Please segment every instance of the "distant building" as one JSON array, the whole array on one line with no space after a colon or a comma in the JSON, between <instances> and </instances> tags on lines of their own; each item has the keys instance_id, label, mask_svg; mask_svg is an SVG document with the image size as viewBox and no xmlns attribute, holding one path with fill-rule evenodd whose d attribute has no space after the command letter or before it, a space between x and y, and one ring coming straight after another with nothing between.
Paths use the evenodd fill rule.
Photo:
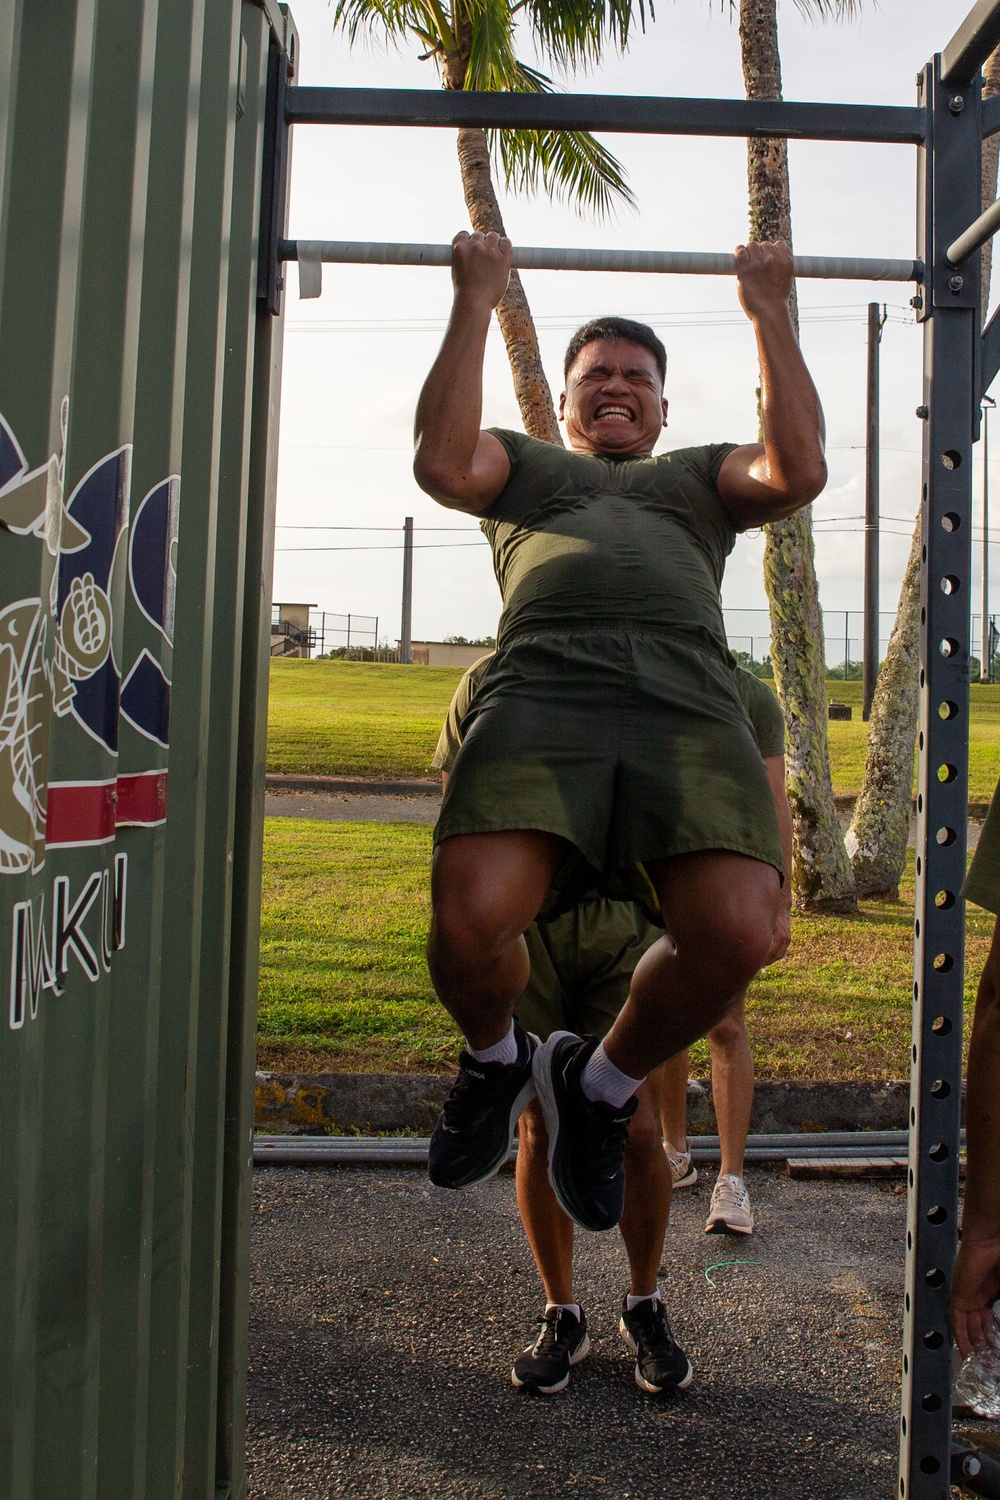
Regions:
<instances>
[{"instance_id":1,"label":"distant building","mask_svg":"<svg viewBox=\"0 0 1000 1500\"><path fill-rule=\"evenodd\" d=\"M493 648L486 645L461 644L449 642L425 641L412 641L411 646L413 664L437 666L451 666L465 668L472 665L490 652Z\"/></svg>"},{"instance_id":2,"label":"distant building","mask_svg":"<svg viewBox=\"0 0 1000 1500\"><path fill-rule=\"evenodd\" d=\"M272 604L270 642L270 657L285 656L289 657L308 658L315 643L315 634L309 627L309 612L317 606L307 603L276 603Z\"/></svg>"}]
</instances>

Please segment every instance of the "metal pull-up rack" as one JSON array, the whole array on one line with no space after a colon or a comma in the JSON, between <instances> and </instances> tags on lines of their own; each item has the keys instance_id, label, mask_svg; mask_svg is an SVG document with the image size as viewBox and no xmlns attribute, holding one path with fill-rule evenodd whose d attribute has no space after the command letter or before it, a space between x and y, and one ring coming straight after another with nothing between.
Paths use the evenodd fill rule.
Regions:
<instances>
[{"instance_id":1,"label":"metal pull-up rack","mask_svg":"<svg viewBox=\"0 0 1000 1500\"><path fill-rule=\"evenodd\" d=\"M899 1500L948 1500L952 1475L949 1281L956 1250L964 981L964 909L960 895L966 867L971 551L971 457L979 431L980 400L1000 368L1000 314L983 331L978 250L1000 226L1000 204L981 212L981 150L983 137L1000 130L1000 98L983 102L979 69L1000 40L1000 0L979 0L952 40L919 74L916 106L899 107L768 101L289 87L286 64L276 59L271 84L263 195L258 290L262 305L279 311L285 261L298 260L305 275L303 295L319 295L322 263L449 265L451 247L289 240L286 222L288 134L292 124L435 128L478 127L803 139L908 144L919 148L919 239L913 259L797 258L797 276L917 282L913 304L924 331L921 610L918 811L914 936L913 1015ZM526 268L732 275L733 256L701 253L518 249L515 264ZM955 1450L954 1482L1000 1497L990 1466L966 1450Z\"/></svg>"}]
</instances>

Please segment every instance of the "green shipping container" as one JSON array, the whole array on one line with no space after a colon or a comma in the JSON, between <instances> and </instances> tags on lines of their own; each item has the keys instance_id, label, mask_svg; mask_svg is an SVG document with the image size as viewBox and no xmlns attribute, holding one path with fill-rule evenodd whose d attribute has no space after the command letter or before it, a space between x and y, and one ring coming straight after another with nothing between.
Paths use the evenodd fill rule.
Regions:
<instances>
[{"instance_id":1,"label":"green shipping container","mask_svg":"<svg viewBox=\"0 0 1000 1500\"><path fill-rule=\"evenodd\" d=\"M0 971L4 988L0 1021L0 1494L7 1500L149 1500L242 1495L253 1067L268 640L281 338L280 297L266 250L282 229L282 191L273 192L273 122L295 61L295 31L283 6L263 0L0 0Z\"/></svg>"}]
</instances>

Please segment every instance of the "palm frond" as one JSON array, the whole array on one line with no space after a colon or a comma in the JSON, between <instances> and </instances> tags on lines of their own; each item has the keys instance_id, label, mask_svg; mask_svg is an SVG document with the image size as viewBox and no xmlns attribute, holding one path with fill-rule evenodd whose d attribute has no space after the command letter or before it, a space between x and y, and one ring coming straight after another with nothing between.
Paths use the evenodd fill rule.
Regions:
<instances>
[{"instance_id":1,"label":"palm frond","mask_svg":"<svg viewBox=\"0 0 1000 1500\"><path fill-rule=\"evenodd\" d=\"M470 24L471 45L464 85L466 89L493 91L520 91L524 89L514 48L514 17L507 0L463 0L463 14Z\"/></svg>"},{"instance_id":2,"label":"palm frond","mask_svg":"<svg viewBox=\"0 0 1000 1500\"><path fill-rule=\"evenodd\" d=\"M635 208L635 201L620 164L594 136L587 132L532 130L504 130L489 132L494 159L507 187L517 193L534 194L541 190L554 200L571 206L579 212L600 219L612 218L619 207Z\"/></svg>"},{"instance_id":3,"label":"palm frond","mask_svg":"<svg viewBox=\"0 0 1000 1500\"><path fill-rule=\"evenodd\" d=\"M444 11L437 0L336 0L333 18L333 29L346 34L351 48L359 42L371 42L373 29L381 31L386 41L399 43L411 35L417 35L425 46L434 45L448 51L456 45Z\"/></svg>"},{"instance_id":4,"label":"palm frond","mask_svg":"<svg viewBox=\"0 0 1000 1500\"><path fill-rule=\"evenodd\" d=\"M861 15L865 0L794 0L797 9L804 18L815 22L833 20L853 20ZM879 0L872 0L873 7L878 8Z\"/></svg>"},{"instance_id":5,"label":"palm frond","mask_svg":"<svg viewBox=\"0 0 1000 1500\"><path fill-rule=\"evenodd\" d=\"M648 7L649 20L656 19L652 0L634 0L521 0L518 7L531 27L538 50L549 57L561 71L572 71L597 65L608 44L620 52L625 50L636 25L645 30Z\"/></svg>"}]
</instances>

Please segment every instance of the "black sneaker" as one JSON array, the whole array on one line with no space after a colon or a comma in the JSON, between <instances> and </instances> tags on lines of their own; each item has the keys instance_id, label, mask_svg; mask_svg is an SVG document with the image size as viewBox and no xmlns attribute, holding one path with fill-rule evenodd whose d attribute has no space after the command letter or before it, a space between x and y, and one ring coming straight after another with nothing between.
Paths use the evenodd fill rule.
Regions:
<instances>
[{"instance_id":1,"label":"black sneaker","mask_svg":"<svg viewBox=\"0 0 1000 1500\"><path fill-rule=\"evenodd\" d=\"M460 1073L445 1102L430 1141L428 1167L430 1182L439 1187L462 1189L481 1183L496 1173L509 1156L518 1118L535 1093L531 1063L539 1040L525 1031L515 1020L514 1027L519 1056L514 1064L480 1063L463 1049L459 1059Z\"/></svg>"},{"instance_id":2,"label":"black sneaker","mask_svg":"<svg viewBox=\"0 0 1000 1500\"><path fill-rule=\"evenodd\" d=\"M516 1360L511 1373L513 1385L547 1395L562 1391L568 1385L571 1368L585 1358L591 1348L583 1310L578 1320L569 1309L558 1307L546 1310L539 1320L540 1330L538 1337Z\"/></svg>"},{"instance_id":3,"label":"black sneaker","mask_svg":"<svg viewBox=\"0 0 1000 1500\"><path fill-rule=\"evenodd\" d=\"M662 1302L659 1298L645 1299L629 1311L626 1296L623 1300L619 1330L624 1341L636 1354L635 1381L642 1390L654 1394L686 1389L693 1381L693 1368L688 1358L673 1338Z\"/></svg>"},{"instance_id":4,"label":"black sneaker","mask_svg":"<svg viewBox=\"0 0 1000 1500\"><path fill-rule=\"evenodd\" d=\"M634 1097L620 1108L587 1099L579 1085L582 1072L599 1042L594 1038L582 1039L571 1033L558 1030L536 1050L534 1061L535 1088L544 1114L549 1141L549 1178L557 1199L567 1214L583 1228L601 1232L616 1227L623 1211L625 1185L623 1163L629 1122L638 1104Z\"/></svg>"}]
</instances>

